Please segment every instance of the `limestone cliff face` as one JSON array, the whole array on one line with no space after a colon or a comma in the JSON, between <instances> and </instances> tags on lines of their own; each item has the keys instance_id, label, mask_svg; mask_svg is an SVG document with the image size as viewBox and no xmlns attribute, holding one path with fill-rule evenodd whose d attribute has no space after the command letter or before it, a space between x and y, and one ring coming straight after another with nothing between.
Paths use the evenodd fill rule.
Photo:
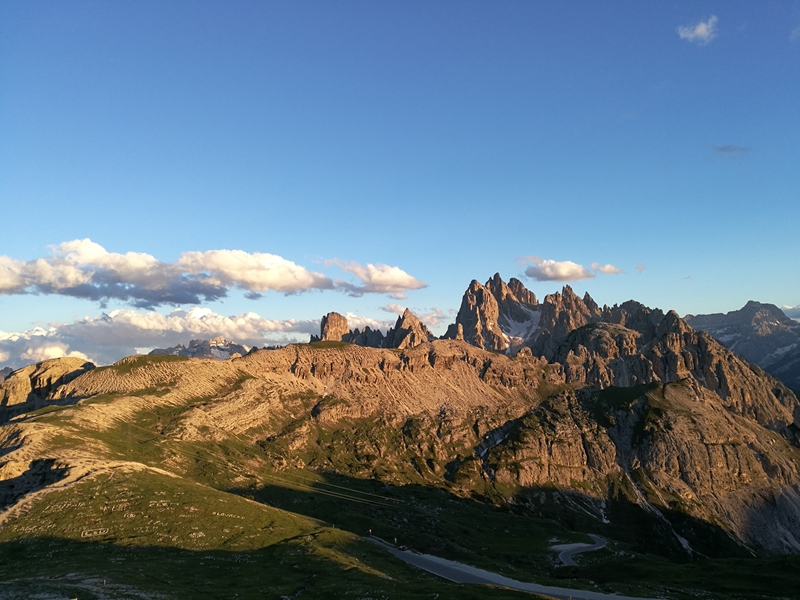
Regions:
<instances>
[{"instance_id":1,"label":"limestone cliff face","mask_svg":"<svg viewBox=\"0 0 800 600\"><path fill-rule=\"evenodd\" d=\"M533 306L539 305L537 299L534 293L530 291L524 286L520 280L512 277L508 283L508 287L513 295L519 302ZM499 273L495 275L499 278Z\"/></svg>"},{"instance_id":2,"label":"limestone cliff face","mask_svg":"<svg viewBox=\"0 0 800 600\"><path fill-rule=\"evenodd\" d=\"M560 345L572 331L587 324L600 321L601 313L596 304L587 293L582 299L576 295L570 286L565 286L562 292L547 295L540 307L539 333L531 345L534 354L545 356L549 359L554 355Z\"/></svg>"},{"instance_id":3,"label":"limestone cliff face","mask_svg":"<svg viewBox=\"0 0 800 600\"><path fill-rule=\"evenodd\" d=\"M536 297L519 280L512 278L507 285L497 273L482 286L474 280L465 292L455 323L450 326L443 338L448 339L458 339L459 327L464 340L479 347L497 351L515 352L536 329L539 320L538 303Z\"/></svg>"},{"instance_id":4,"label":"limestone cliff face","mask_svg":"<svg viewBox=\"0 0 800 600\"><path fill-rule=\"evenodd\" d=\"M10 374L0 385L0 407L18 410L32 410L41 406L53 391L84 373L94 368L94 364L83 359L71 357L66 357L39 362L20 369Z\"/></svg>"},{"instance_id":5,"label":"limestone cliff face","mask_svg":"<svg viewBox=\"0 0 800 600\"><path fill-rule=\"evenodd\" d=\"M344 341L345 336L349 336L350 332L346 317L336 312L331 312L322 317L320 325L321 332L319 341Z\"/></svg>"},{"instance_id":6,"label":"limestone cliff face","mask_svg":"<svg viewBox=\"0 0 800 600\"><path fill-rule=\"evenodd\" d=\"M455 339L457 330L457 326L461 324L463 339L468 343L480 348L496 351L504 351L509 344L499 325L500 313L498 303L492 291L475 280L473 280L464 294L455 324L450 327L444 337L450 339Z\"/></svg>"}]
</instances>

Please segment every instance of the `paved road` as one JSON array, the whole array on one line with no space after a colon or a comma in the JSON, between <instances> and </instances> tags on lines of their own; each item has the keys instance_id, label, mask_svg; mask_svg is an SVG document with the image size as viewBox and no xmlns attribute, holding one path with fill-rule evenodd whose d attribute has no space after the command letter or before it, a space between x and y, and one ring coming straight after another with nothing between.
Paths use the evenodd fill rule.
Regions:
<instances>
[{"instance_id":1,"label":"paved road","mask_svg":"<svg viewBox=\"0 0 800 600\"><path fill-rule=\"evenodd\" d=\"M565 566L577 566L572 557L576 554L598 550L605 547L607 542L604 538L593 534L587 534L594 540L594 544L577 543L552 546L551 549L560 550L559 558Z\"/></svg>"},{"instance_id":2,"label":"paved road","mask_svg":"<svg viewBox=\"0 0 800 600\"><path fill-rule=\"evenodd\" d=\"M398 558L410 564L456 583L465 583L491 585L541 594L562 600L656 600L651 599L622 596L582 590L541 585L514 580L492 572L487 571L456 562L425 554L419 554L408 550L402 551L374 537L366 537L365 539L382 547Z\"/></svg>"}]
</instances>

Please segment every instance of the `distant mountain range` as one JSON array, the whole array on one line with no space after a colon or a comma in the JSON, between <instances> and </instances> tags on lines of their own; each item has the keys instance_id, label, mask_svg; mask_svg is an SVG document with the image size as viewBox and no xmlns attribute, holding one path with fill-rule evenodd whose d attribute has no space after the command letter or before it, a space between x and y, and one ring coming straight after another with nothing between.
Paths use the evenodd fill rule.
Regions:
<instances>
[{"instance_id":1,"label":"distant mountain range","mask_svg":"<svg viewBox=\"0 0 800 600\"><path fill-rule=\"evenodd\" d=\"M209 340L197 339L189 341L189 346L185 347L182 343L172 347L163 349L154 349L148 354L153 355L170 355L186 357L219 360L226 360L238 356L242 356L248 353L250 349L248 346L242 345L219 336Z\"/></svg>"},{"instance_id":2,"label":"distant mountain range","mask_svg":"<svg viewBox=\"0 0 800 600\"><path fill-rule=\"evenodd\" d=\"M775 376L794 389L800 389L800 323L788 317L775 305L751 301L741 309L723 314L719 313L703 315L687 315L684 320L694 328L707 332L719 342L747 360Z\"/></svg>"}]
</instances>

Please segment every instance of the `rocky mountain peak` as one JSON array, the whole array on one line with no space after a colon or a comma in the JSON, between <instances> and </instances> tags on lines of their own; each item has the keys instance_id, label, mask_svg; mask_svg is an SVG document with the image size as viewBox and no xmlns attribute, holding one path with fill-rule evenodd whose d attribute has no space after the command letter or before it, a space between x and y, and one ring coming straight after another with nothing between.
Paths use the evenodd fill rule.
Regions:
<instances>
[{"instance_id":1,"label":"rocky mountain peak","mask_svg":"<svg viewBox=\"0 0 800 600\"><path fill-rule=\"evenodd\" d=\"M534 293L528 290L520 280L512 277L508 283L508 287L518 301L535 307L538 303L537 299Z\"/></svg>"},{"instance_id":2,"label":"rocky mountain peak","mask_svg":"<svg viewBox=\"0 0 800 600\"><path fill-rule=\"evenodd\" d=\"M494 289L480 284L477 280L473 280L465 292L462 301L455 323L448 328L445 338L456 339L458 324L462 326L463 338L466 342L478 347L495 351L503 351L509 346L508 342L499 325L500 311L494 290L501 296L506 293L514 297L497 274L498 283L488 282L494 284Z\"/></svg>"},{"instance_id":3,"label":"rocky mountain peak","mask_svg":"<svg viewBox=\"0 0 800 600\"><path fill-rule=\"evenodd\" d=\"M587 293L584 300L577 296L569 285L565 285L561 293L557 292L546 296L543 303L539 307L541 315L539 325L542 332L533 343L532 348L535 354L549 358L553 356L560 344L564 342L571 331L590 323L598 322L603 315L594 301Z\"/></svg>"},{"instance_id":4,"label":"rocky mountain peak","mask_svg":"<svg viewBox=\"0 0 800 600\"><path fill-rule=\"evenodd\" d=\"M350 333L347 318L336 312L330 312L322 317L320 325L320 341L343 341L343 338Z\"/></svg>"},{"instance_id":5,"label":"rocky mountain peak","mask_svg":"<svg viewBox=\"0 0 800 600\"><path fill-rule=\"evenodd\" d=\"M435 340L436 338L412 311L406 308L402 315L398 317L396 324L387 334L385 342L385 347L404 349L412 347Z\"/></svg>"}]
</instances>

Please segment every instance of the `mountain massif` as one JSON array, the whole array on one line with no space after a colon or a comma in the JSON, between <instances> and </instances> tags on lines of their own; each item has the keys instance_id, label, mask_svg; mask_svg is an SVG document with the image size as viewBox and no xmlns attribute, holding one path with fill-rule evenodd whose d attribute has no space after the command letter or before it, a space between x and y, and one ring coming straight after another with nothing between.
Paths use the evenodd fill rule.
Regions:
<instances>
[{"instance_id":1,"label":"mountain massif","mask_svg":"<svg viewBox=\"0 0 800 600\"><path fill-rule=\"evenodd\" d=\"M795 390L800 390L800 323L786 316L777 306L750 301L742 309L724 314L687 315L685 319L694 328L708 332L719 342L749 361L757 365L781 380Z\"/></svg>"},{"instance_id":2,"label":"mountain massif","mask_svg":"<svg viewBox=\"0 0 800 600\"><path fill-rule=\"evenodd\" d=\"M351 537L323 543L334 529L320 530L319 519L357 535L406 540L417 549L537 580L571 579L572 585L662 597L752 598L737 577L782 565L772 587L759 588L758 597L788 597L800 539L800 401L788 387L671 311L665 313L632 301L608 308L565 288L539 301L521 282L495 276L484 284L470 282L455 322L439 340L408 309L388 332L350 330L344 316L329 312L311 343L256 351L224 361L197 360L178 355L133 356L100 369L75 359L59 359L18 370L0 384L1 433L0 543L51 539L80 540L87 535L110 546L169 547L205 553L227 546L243 553L248 537L233 526L212 528L219 516L197 521L184 499L219 491L214 514L239 515L259 510L252 522L273 522L270 528L246 530L265 545L286 514L294 524L270 543L278 560L298 565L290 531L304 531L304 552L361 566L350 574L377 585L370 572L415 582L383 565L380 557ZM556 568L548 540L579 541L587 532L606 536L613 550L581 567ZM56 520L47 507L61 505L81 523ZM92 481L106 491L65 496ZM165 477L172 478L170 499L156 496ZM688 574L698 560L709 567L698 580ZM180 527L158 515L158 508L174 512ZM89 497L104 499L89 516ZM444 589L444 598L463 595Z\"/></svg>"}]
</instances>

